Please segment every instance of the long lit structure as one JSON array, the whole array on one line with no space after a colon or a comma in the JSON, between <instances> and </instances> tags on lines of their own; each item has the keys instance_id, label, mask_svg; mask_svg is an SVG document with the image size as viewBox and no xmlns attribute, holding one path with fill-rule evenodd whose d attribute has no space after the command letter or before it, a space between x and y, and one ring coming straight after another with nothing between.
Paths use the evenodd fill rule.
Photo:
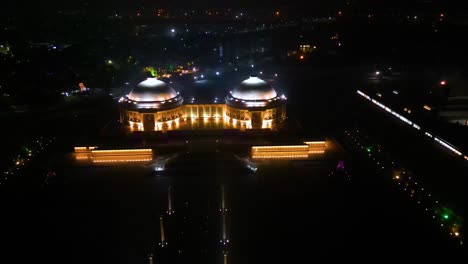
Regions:
<instances>
[{"instance_id":1,"label":"long lit structure","mask_svg":"<svg viewBox=\"0 0 468 264\"><path fill-rule=\"evenodd\" d=\"M448 142L447 141L435 136L431 132L422 130L420 126L416 124L412 121L386 106L375 99L370 97L370 96L359 90L357 90L357 93L361 96L365 98L386 111L391 114L398 118L405 123L415 129L422 131L424 131L424 135L432 139L439 144L456 155L459 156L463 156L465 160L468 160L464 155L459 149Z\"/></svg>"},{"instance_id":2,"label":"long lit structure","mask_svg":"<svg viewBox=\"0 0 468 264\"><path fill-rule=\"evenodd\" d=\"M226 96L224 103L201 104L185 103L181 95L167 84L155 78L149 78L139 84L126 96L120 99L120 121L134 131L163 131L179 129L181 125L188 121L203 120L211 120L224 122L234 128L243 129L271 129L286 118L286 97L278 94L276 90L267 82L255 76L251 76L236 87Z\"/></svg>"},{"instance_id":3,"label":"long lit structure","mask_svg":"<svg viewBox=\"0 0 468 264\"><path fill-rule=\"evenodd\" d=\"M125 149L105 150L101 150L94 146L89 147L74 147L76 160L89 161L93 163L120 163L143 162L153 161L153 153L152 149Z\"/></svg>"},{"instance_id":4,"label":"long lit structure","mask_svg":"<svg viewBox=\"0 0 468 264\"><path fill-rule=\"evenodd\" d=\"M290 145L268 146L252 146L251 151L251 155L253 159L307 159L312 154L324 154L327 147L326 145L326 141L305 141L304 144L298 145Z\"/></svg>"},{"instance_id":5,"label":"long lit structure","mask_svg":"<svg viewBox=\"0 0 468 264\"><path fill-rule=\"evenodd\" d=\"M222 214L222 227L221 234L222 232L220 243L224 245L227 245L229 242L228 233L227 235L226 218L226 214Z\"/></svg>"},{"instance_id":6,"label":"long lit structure","mask_svg":"<svg viewBox=\"0 0 468 264\"><path fill-rule=\"evenodd\" d=\"M171 186L169 186L168 189L168 210L166 211L168 215L171 215L175 213L174 209L173 211L172 202L172 197Z\"/></svg>"},{"instance_id":7,"label":"long lit structure","mask_svg":"<svg viewBox=\"0 0 468 264\"><path fill-rule=\"evenodd\" d=\"M160 217L160 239L159 246L163 248L164 247L168 245L168 244L165 238L164 227L163 221L163 217L161 215Z\"/></svg>"},{"instance_id":8,"label":"long lit structure","mask_svg":"<svg viewBox=\"0 0 468 264\"><path fill-rule=\"evenodd\" d=\"M228 209L226 207L225 198L225 194L224 185L221 185L221 205L220 212L225 213L226 213Z\"/></svg>"}]
</instances>

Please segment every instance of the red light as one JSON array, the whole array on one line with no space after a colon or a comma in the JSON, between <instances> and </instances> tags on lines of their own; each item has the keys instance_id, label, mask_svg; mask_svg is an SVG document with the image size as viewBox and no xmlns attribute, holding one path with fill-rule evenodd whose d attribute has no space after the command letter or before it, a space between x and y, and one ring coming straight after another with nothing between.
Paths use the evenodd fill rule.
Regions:
<instances>
[{"instance_id":1,"label":"red light","mask_svg":"<svg viewBox=\"0 0 468 264\"><path fill-rule=\"evenodd\" d=\"M442 81L441 80L440 85L445 86L446 85L446 81Z\"/></svg>"},{"instance_id":2,"label":"red light","mask_svg":"<svg viewBox=\"0 0 468 264\"><path fill-rule=\"evenodd\" d=\"M445 16L443 12L442 14L441 12L440 17L444 17Z\"/></svg>"},{"instance_id":3,"label":"red light","mask_svg":"<svg viewBox=\"0 0 468 264\"><path fill-rule=\"evenodd\" d=\"M275 14L277 15L275 16L279 16L280 14L280 12L278 10Z\"/></svg>"},{"instance_id":4,"label":"red light","mask_svg":"<svg viewBox=\"0 0 468 264\"><path fill-rule=\"evenodd\" d=\"M339 16L342 16L342 12L340 10L338 13Z\"/></svg>"},{"instance_id":5,"label":"red light","mask_svg":"<svg viewBox=\"0 0 468 264\"><path fill-rule=\"evenodd\" d=\"M304 58L303 54L302 56L301 54L300 59L303 60Z\"/></svg>"}]
</instances>

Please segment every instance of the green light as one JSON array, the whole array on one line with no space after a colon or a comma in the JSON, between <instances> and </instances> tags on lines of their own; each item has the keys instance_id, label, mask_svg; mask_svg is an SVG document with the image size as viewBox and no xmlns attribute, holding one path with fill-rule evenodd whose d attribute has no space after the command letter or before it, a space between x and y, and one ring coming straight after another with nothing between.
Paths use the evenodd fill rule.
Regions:
<instances>
[{"instance_id":1,"label":"green light","mask_svg":"<svg viewBox=\"0 0 468 264\"><path fill-rule=\"evenodd\" d=\"M157 77L158 74L157 73L156 69L152 66L147 66L149 67L145 67L144 70L145 72L149 72L150 73L152 77Z\"/></svg>"},{"instance_id":2,"label":"green light","mask_svg":"<svg viewBox=\"0 0 468 264\"><path fill-rule=\"evenodd\" d=\"M448 214L444 214L443 217L444 219L448 219L449 217L449 215Z\"/></svg>"},{"instance_id":3,"label":"green light","mask_svg":"<svg viewBox=\"0 0 468 264\"><path fill-rule=\"evenodd\" d=\"M366 150L368 151L366 152L371 152L372 151L372 147L368 147Z\"/></svg>"}]
</instances>

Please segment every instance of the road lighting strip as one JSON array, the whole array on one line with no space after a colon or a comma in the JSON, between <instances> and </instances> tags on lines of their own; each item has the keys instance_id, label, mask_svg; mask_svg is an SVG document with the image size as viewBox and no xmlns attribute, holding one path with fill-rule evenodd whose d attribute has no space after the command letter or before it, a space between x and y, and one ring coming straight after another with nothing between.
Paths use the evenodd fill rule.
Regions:
<instances>
[{"instance_id":1,"label":"road lighting strip","mask_svg":"<svg viewBox=\"0 0 468 264\"><path fill-rule=\"evenodd\" d=\"M407 124L412 127L418 130L421 130L421 127L405 117L399 114L395 111L386 106L363 92L357 89L357 93L361 96L365 98L386 111L399 118L399 119ZM463 156L464 159L468 161L468 156L464 155L463 154L460 150L451 144L444 140L440 138L435 136L431 133L427 131L424 131L424 134L429 137L433 139L442 146L458 156Z\"/></svg>"}]
</instances>

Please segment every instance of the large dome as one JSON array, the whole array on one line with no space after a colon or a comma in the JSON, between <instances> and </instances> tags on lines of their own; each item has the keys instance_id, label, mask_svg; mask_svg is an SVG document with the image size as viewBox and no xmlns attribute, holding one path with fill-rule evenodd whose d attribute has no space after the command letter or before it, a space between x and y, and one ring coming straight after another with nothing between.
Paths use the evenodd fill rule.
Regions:
<instances>
[{"instance_id":1,"label":"large dome","mask_svg":"<svg viewBox=\"0 0 468 264\"><path fill-rule=\"evenodd\" d=\"M146 80L138 84L127 96L130 100L138 102L152 102L169 100L175 98L178 94L174 89L164 82L155 78L147 78Z\"/></svg>"},{"instance_id":2,"label":"large dome","mask_svg":"<svg viewBox=\"0 0 468 264\"><path fill-rule=\"evenodd\" d=\"M277 97L277 93L273 87L265 81L255 76L251 76L251 77L245 80L237 87L231 92L231 96L237 99L246 100L269 100Z\"/></svg>"}]
</instances>

